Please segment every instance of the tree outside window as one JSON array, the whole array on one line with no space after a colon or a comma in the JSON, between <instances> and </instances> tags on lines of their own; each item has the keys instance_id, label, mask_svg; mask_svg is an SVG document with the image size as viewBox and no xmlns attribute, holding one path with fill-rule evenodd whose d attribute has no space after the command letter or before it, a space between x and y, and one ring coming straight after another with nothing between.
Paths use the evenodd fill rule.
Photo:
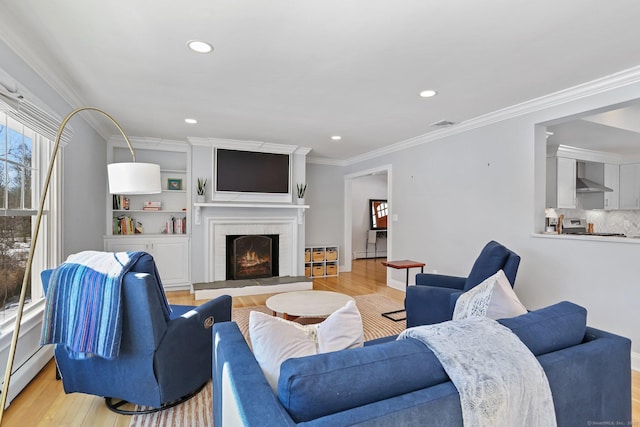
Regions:
<instances>
[{"instance_id":1,"label":"tree outside window","mask_svg":"<svg viewBox=\"0 0 640 427\"><path fill-rule=\"evenodd\" d=\"M0 112L0 215L0 273L0 321L5 320L12 315L17 307L31 240L32 218L36 213L33 209L32 160L34 133ZM31 301L31 288L27 292L27 301Z\"/></svg>"}]
</instances>

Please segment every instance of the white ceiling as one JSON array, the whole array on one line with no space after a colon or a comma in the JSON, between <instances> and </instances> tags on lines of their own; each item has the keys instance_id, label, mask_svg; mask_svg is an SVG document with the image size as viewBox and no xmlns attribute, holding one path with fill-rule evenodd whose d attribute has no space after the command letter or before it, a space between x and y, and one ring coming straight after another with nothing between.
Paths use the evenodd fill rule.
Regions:
<instances>
[{"instance_id":1,"label":"white ceiling","mask_svg":"<svg viewBox=\"0 0 640 427\"><path fill-rule=\"evenodd\" d=\"M2 0L0 7L0 37L75 107L90 105L104 109L116 117L130 135L182 140L189 136L253 140L312 147L311 156L343 160L439 129L430 125L441 120L459 122L640 65L640 3L636 0L481 0L270 0L191 0L187 2L161 0L111 1L77 0ZM189 39L208 40L216 49L210 55L194 54L185 47ZM108 123L86 116L105 137L115 133ZM437 89L438 96L426 100L417 96L422 89ZM183 118L196 117L198 125L186 125ZM331 141L331 135L342 135L340 142Z\"/></svg>"}]
</instances>

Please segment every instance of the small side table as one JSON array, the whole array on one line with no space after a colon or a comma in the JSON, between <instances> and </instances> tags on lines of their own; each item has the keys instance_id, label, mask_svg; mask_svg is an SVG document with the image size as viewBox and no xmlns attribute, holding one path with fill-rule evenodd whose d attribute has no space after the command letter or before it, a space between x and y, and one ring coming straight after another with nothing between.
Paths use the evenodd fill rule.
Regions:
<instances>
[{"instance_id":1,"label":"small side table","mask_svg":"<svg viewBox=\"0 0 640 427\"><path fill-rule=\"evenodd\" d=\"M381 262L384 266L396 269L406 269L406 273L405 292L408 285L409 277L409 269L414 268L421 268L420 272L423 273L424 269L425 263L423 263L411 260L399 260L395 261L383 261ZM406 310L403 309L382 313L382 316L394 321L399 321L406 320L406 317L402 318L395 318L390 315L400 313Z\"/></svg>"}]
</instances>

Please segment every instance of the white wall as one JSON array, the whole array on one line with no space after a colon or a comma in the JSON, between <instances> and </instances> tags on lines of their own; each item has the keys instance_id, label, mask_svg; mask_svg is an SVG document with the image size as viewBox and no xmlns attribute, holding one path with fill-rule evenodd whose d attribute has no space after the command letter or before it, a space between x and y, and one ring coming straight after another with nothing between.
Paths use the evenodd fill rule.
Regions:
<instances>
[{"instance_id":1,"label":"white wall","mask_svg":"<svg viewBox=\"0 0 640 427\"><path fill-rule=\"evenodd\" d=\"M372 243L365 248L367 234L370 228L370 222L369 199L387 199L387 177L386 172L352 179L351 217L352 223L352 252L356 254L356 258L373 257L375 248ZM381 238L377 240L377 248L376 253L378 257L382 257L386 256L386 238Z\"/></svg>"},{"instance_id":2,"label":"white wall","mask_svg":"<svg viewBox=\"0 0 640 427\"><path fill-rule=\"evenodd\" d=\"M419 260L427 263L427 270L437 269L441 273L466 276L483 245L493 239L506 245L522 257L515 288L518 295L529 309L536 309L565 299L587 307L589 324L633 339L634 365L639 370L640 334L637 317L640 312L640 294L638 260L640 256L640 245L622 240L615 242L541 238L532 232L542 228L544 207L544 134L534 134L534 124L640 97L640 84L634 83L623 87L609 90L496 122L445 137L417 146L345 167L344 174L355 173L389 163L393 165L393 177L391 181L392 213L398 214L398 221L393 223L392 245L394 258ZM307 234L316 235L327 228L326 218L334 216L327 213L308 222ZM399 273L391 271L391 280L404 281ZM341 236L343 241L351 236Z\"/></svg>"},{"instance_id":3,"label":"white wall","mask_svg":"<svg viewBox=\"0 0 640 427\"><path fill-rule=\"evenodd\" d=\"M305 201L310 207L306 214L306 237L307 245L340 245L340 266L344 265L344 256L342 252L344 248L344 176L343 168L338 166L314 164L307 163L307 180L308 186Z\"/></svg>"}]
</instances>

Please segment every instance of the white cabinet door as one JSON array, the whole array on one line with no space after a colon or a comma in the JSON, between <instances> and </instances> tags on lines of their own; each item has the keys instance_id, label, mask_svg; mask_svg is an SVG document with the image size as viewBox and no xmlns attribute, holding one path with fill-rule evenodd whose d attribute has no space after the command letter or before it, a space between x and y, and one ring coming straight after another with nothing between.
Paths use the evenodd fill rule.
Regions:
<instances>
[{"instance_id":1,"label":"white cabinet door","mask_svg":"<svg viewBox=\"0 0 640 427\"><path fill-rule=\"evenodd\" d=\"M546 193L547 207L564 208L576 208L576 160L560 157L547 159L547 178Z\"/></svg>"},{"instance_id":2,"label":"white cabinet door","mask_svg":"<svg viewBox=\"0 0 640 427\"><path fill-rule=\"evenodd\" d=\"M614 210L615 209L619 209L620 177L620 169L619 165L609 164L604 164L604 185L612 189L613 191L604 193L604 209Z\"/></svg>"},{"instance_id":3,"label":"white cabinet door","mask_svg":"<svg viewBox=\"0 0 640 427\"><path fill-rule=\"evenodd\" d=\"M189 237L172 237L161 238L163 237L150 238L115 238L105 239L105 250L110 252L141 251L147 252L153 256L164 288L166 289L175 288L185 288L190 286L189 241Z\"/></svg>"},{"instance_id":4,"label":"white cabinet door","mask_svg":"<svg viewBox=\"0 0 640 427\"><path fill-rule=\"evenodd\" d=\"M559 157L557 160L557 192L558 190L557 202L558 208L576 208L576 159L571 159Z\"/></svg>"},{"instance_id":5,"label":"white cabinet door","mask_svg":"<svg viewBox=\"0 0 640 427\"><path fill-rule=\"evenodd\" d=\"M151 252L153 255L162 280L165 288L189 284L189 245L188 238L173 238L169 239L155 239L151 240Z\"/></svg>"},{"instance_id":6,"label":"white cabinet door","mask_svg":"<svg viewBox=\"0 0 640 427\"><path fill-rule=\"evenodd\" d=\"M640 186L638 181L640 178L639 169L640 165L636 164L626 164L624 165L620 165L619 178L620 178L619 207L621 209L635 209L639 208L639 190Z\"/></svg>"}]
</instances>

